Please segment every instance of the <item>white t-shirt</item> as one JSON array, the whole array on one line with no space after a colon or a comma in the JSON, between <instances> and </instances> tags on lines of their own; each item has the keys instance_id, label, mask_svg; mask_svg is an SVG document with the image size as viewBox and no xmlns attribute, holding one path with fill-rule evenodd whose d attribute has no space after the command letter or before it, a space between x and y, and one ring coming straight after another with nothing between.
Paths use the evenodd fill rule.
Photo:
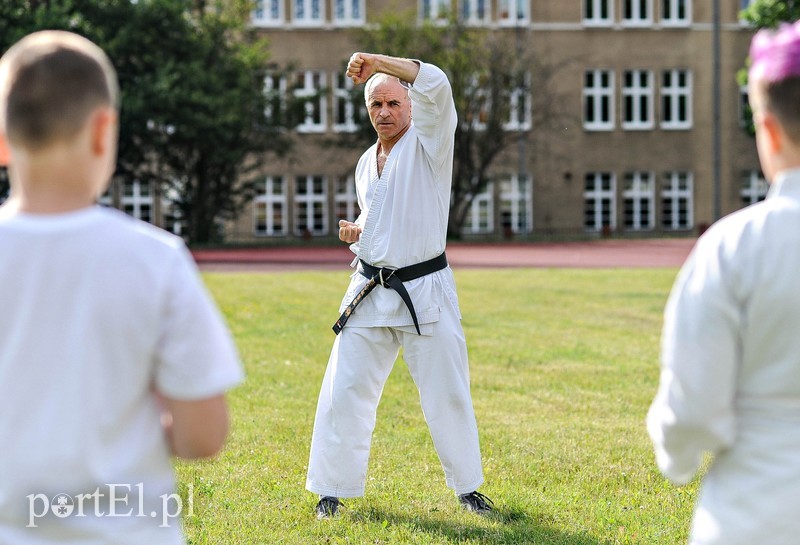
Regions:
<instances>
[{"instance_id":1,"label":"white t-shirt","mask_svg":"<svg viewBox=\"0 0 800 545\"><path fill-rule=\"evenodd\" d=\"M179 238L114 210L95 207L58 215L26 215L0 208L0 544L74 543L181 544L180 520L169 515L178 511L173 471L153 388L174 399L201 399L216 396L242 380L242 371L231 336L202 283L189 252Z\"/></svg>"}]
</instances>

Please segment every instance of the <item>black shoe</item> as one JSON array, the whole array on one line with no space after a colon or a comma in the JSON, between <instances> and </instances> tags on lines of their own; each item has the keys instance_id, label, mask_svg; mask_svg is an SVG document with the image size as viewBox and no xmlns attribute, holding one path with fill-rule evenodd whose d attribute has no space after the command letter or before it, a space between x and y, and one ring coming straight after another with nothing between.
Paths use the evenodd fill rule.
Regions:
<instances>
[{"instance_id":1,"label":"black shoe","mask_svg":"<svg viewBox=\"0 0 800 545\"><path fill-rule=\"evenodd\" d=\"M317 520L323 520L335 516L341 504L340 500L338 498L329 496L322 496L317 504L315 509Z\"/></svg>"},{"instance_id":2,"label":"black shoe","mask_svg":"<svg viewBox=\"0 0 800 545\"><path fill-rule=\"evenodd\" d=\"M494 505L491 499L484 495L476 491L467 494L459 495L459 500L463 508L466 510L474 512L478 514L486 514L492 512L493 510L492 506Z\"/></svg>"}]
</instances>

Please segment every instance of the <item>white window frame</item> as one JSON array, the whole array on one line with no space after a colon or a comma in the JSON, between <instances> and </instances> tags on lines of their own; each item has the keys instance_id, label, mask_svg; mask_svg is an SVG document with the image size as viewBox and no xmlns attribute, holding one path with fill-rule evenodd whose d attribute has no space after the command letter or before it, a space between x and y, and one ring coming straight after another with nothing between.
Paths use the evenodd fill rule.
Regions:
<instances>
[{"instance_id":1,"label":"white window frame","mask_svg":"<svg viewBox=\"0 0 800 545\"><path fill-rule=\"evenodd\" d=\"M513 86L513 90L509 93L509 117L503 126L506 131L521 131L530 130L532 123L532 119L531 78L530 72L526 72L523 76L523 80L522 85Z\"/></svg>"},{"instance_id":2,"label":"white window frame","mask_svg":"<svg viewBox=\"0 0 800 545\"><path fill-rule=\"evenodd\" d=\"M313 27L324 26L326 19L326 14L325 9L327 4L326 0L291 0L291 5L292 25L299 27ZM315 3L318 11L318 17L313 17L313 9ZM302 17L298 14L302 5Z\"/></svg>"},{"instance_id":3,"label":"white window frame","mask_svg":"<svg viewBox=\"0 0 800 545\"><path fill-rule=\"evenodd\" d=\"M615 125L614 92L614 70L588 70L584 72L583 101L583 125L585 130L594 131L609 131L614 129ZM604 103L607 104L608 114L608 120L586 119L587 106L589 101L593 102L595 117L601 116ZM593 87L587 87L586 82L586 76L592 73L593 83ZM604 74L606 75L609 85L608 87L602 87L601 81Z\"/></svg>"},{"instance_id":4,"label":"white window frame","mask_svg":"<svg viewBox=\"0 0 800 545\"><path fill-rule=\"evenodd\" d=\"M462 230L466 234L486 234L494 232L494 182L489 182L485 187L484 191L474 196L470 204L470 208Z\"/></svg>"},{"instance_id":5,"label":"white window frame","mask_svg":"<svg viewBox=\"0 0 800 545\"><path fill-rule=\"evenodd\" d=\"M692 0L661 0L661 10L660 25L666 27L687 27L691 25L692 19ZM685 16L683 18L679 17L679 12L682 5L683 7Z\"/></svg>"},{"instance_id":6,"label":"white window frame","mask_svg":"<svg viewBox=\"0 0 800 545\"><path fill-rule=\"evenodd\" d=\"M529 0L498 0L497 5L497 18L499 26L511 27L523 25L527 25L530 21L530 9ZM490 0L486 0L490 10L491 6Z\"/></svg>"},{"instance_id":7,"label":"white window frame","mask_svg":"<svg viewBox=\"0 0 800 545\"><path fill-rule=\"evenodd\" d=\"M423 21L429 20L429 21L441 23L445 23L448 16L452 12L454 0L419 0L419 19ZM426 8L428 12L426 15Z\"/></svg>"},{"instance_id":8,"label":"white window frame","mask_svg":"<svg viewBox=\"0 0 800 545\"><path fill-rule=\"evenodd\" d=\"M498 179L500 189L499 198L499 209L502 219L506 211L510 213L511 232L525 234L533 231L533 182L531 177L523 174L512 174L503 176Z\"/></svg>"},{"instance_id":9,"label":"white window frame","mask_svg":"<svg viewBox=\"0 0 800 545\"><path fill-rule=\"evenodd\" d=\"M653 25L653 0L621 0L622 24L627 27L648 27ZM646 13L641 13L643 8Z\"/></svg>"},{"instance_id":10,"label":"white window frame","mask_svg":"<svg viewBox=\"0 0 800 545\"><path fill-rule=\"evenodd\" d=\"M286 236L288 229L288 202L286 176L271 175L264 178L263 191L258 193L253 200L253 233L257 236ZM265 223L264 231L258 229L259 211L262 207L264 211ZM276 226L276 208L280 209L281 224ZM276 187L280 187L280 191L275 191Z\"/></svg>"},{"instance_id":11,"label":"white window frame","mask_svg":"<svg viewBox=\"0 0 800 545\"><path fill-rule=\"evenodd\" d=\"M287 85L287 80L284 75L274 74L266 74L264 85L264 91L268 98L270 94L275 93L277 105L281 112L275 112L274 109L275 104L269 99L264 113L266 121L280 124L283 122L275 117L282 117L285 113L285 108Z\"/></svg>"},{"instance_id":12,"label":"white window frame","mask_svg":"<svg viewBox=\"0 0 800 545\"><path fill-rule=\"evenodd\" d=\"M661 193L662 223L664 230L671 231L682 231L691 230L694 226L694 216L693 176L692 172L674 171L665 173L664 186ZM682 208L685 208L686 218L686 225L681 224L680 215ZM666 207L666 202L670 202L670 210L668 214ZM685 187L681 188L682 182Z\"/></svg>"},{"instance_id":13,"label":"white window frame","mask_svg":"<svg viewBox=\"0 0 800 545\"><path fill-rule=\"evenodd\" d=\"M623 72L622 87L622 102L621 106L622 112L621 127L626 130L649 130L654 128L654 98L653 73L648 70L627 70ZM641 86L641 75L646 75L646 87ZM630 99L630 105L631 121L627 120L629 108L627 99ZM633 83L629 87L626 80L629 74ZM647 101L643 108L642 100Z\"/></svg>"},{"instance_id":14,"label":"white window frame","mask_svg":"<svg viewBox=\"0 0 800 545\"><path fill-rule=\"evenodd\" d=\"M769 189L769 185L761 171L755 170L743 172L742 176L740 193L742 206L747 206L761 201L765 199Z\"/></svg>"},{"instance_id":15,"label":"white window frame","mask_svg":"<svg viewBox=\"0 0 800 545\"><path fill-rule=\"evenodd\" d=\"M582 5L582 22L584 26L599 27L607 27L613 25L614 17L614 0L583 0ZM607 13L607 17L603 18L600 13L605 9Z\"/></svg>"},{"instance_id":16,"label":"white window frame","mask_svg":"<svg viewBox=\"0 0 800 545\"><path fill-rule=\"evenodd\" d=\"M162 228L178 236L183 234L185 223L183 219L183 212L177 205L179 198L178 190L174 187L170 186L165 189L161 199L161 208Z\"/></svg>"},{"instance_id":17,"label":"white window frame","mask_svg":"<svg viewBox=\"0 0 800 545\"><path fill-rule=\"evenodd\" d=\"M491 21L491 0L460 0L460 9L459 14L462 21L469 25L478 26L488 25ZM480 15L479 8L482 3L483 7L483 16Z\"/></svg>"},{"instance_id":18,"label":"white window frame","mask_svg":"<svg viewBox=\"0 0 800 545\"><path fill-rule=\"evenodd\" d=\"M297 126L297 131L301 133L321 133L326 131L327 125L327 94L324 92L326 83L326 72L317 70L302 70L295 73L295 82L303 85L297 85L293 90L295 98L301 100L316 97L314 100L307 100L304 105L304 110L305 116ZM315 113L315 109L319 114L319 121L314 121ZM318 85L319 86L315 86L315 78Z\"/></svg>"},{"instance_id":19,"label":"white window frame","mask_svg":"<svg viewBox=\"0 0 800 545\"><path fill-rule=\"evenodd\" d=\"M686 130L692 128L693 107L692 92L693 79L691 70L685 69L671 69L662 72L660 92L661 96L661 118L660 127L665 130ZM679 119L680 105L681 100L685 100L685 107L686 119ZM685 75L686 86L680 86L677 81L682 74ZM665 82L667 73L671 75L669 87ZM668 110L671 117L670 121L666 119Z\"/></svg>"},{"instance_id":20,"label":"white window frame","mask_svg":"<svg viewBox=\"0 0 800 545\"><path fill-rule=\"evenodd\" d=\"M737 12L737 17L740 24L741 25L746 27L751 25L746 19L738 18L738 14L742 11L750 7L756 0L740 0L740 5L739 12Z\"/></svg>"},{"instance_id":21,"label":"white window frame","mask_svg":"<svg viewBox=\"0 0 800 545\"><path fill-rule=\"evenodd\" d=\"M328 231L328 185L325 176L321 175L295 175L294 202L294 233L298 236L304 236L306 228L311 235L319 236L326 235ZM318 207L321 214L321 227L314 227L314 216ZM320 181L321 193L314 192L315 181ZM305 185L306 192L302 194L299 190L301 183ZM305 216L305 222L302 221Z\"/></svg>"},{"instance_id":22,"label":"white window frame","mask_svg":"<svg viewBox=\"0 0 800 545\"><path fill-rule=\"evenodd\" d=\"M346 76L342 70L332 72L333 93L332 127L335 132L346 133L356 132L358 129L360 98L354 98L353 89L354 85L351 79ZM344 109L344 120L338 119L340 108Z\"/></svg>"},{"instance_id":23,"label":"white window frame","mask_svg":"<svg viewBox=\"0 0 800 545\"><path fill-rule=\"evenodd\" d=\"M276 27L285 24L284 0L255 0L255 8L252 13L251 18L253 25L259 27ZM277 13L273 15L273 9L277 9ZM269 11L270 15L266 16Z\"/></svg>"},{"instance_id":24,"label":"white window frame","mask_svg":"<svg viewBox=\"0 0 800 545\"><path fill-rule=\"evenodd\" d=\"M583 196L584 200L584 210L583 223L585 231L594 232L601 232L606 227L615 230L617 221L616 204L616 176L610 172L590 172L585 175ZM591 208L594 220L592 225L587 224L587 215ZM608 215L608 223L604 223L604 215ZM608 188L603 187L605 181L609 181Z\"/></svg>"},{"instance_id":25,"label":"white window frame","mask_svg":"<svg viewBox=\"0 0 800 545\"><path fill-rule=\"evenodd\" d=\"M365 7L365 0L332 0L331 8L333 12L332 17L335 25L343 27L359 26L364 24L366 20ZM357 8L358 13L354 15L355 8Z\"/></svg>"},{"instance_id":26,"label":"white window frame","mask_svg":"<svg viewBox=\"0 0 800 545\"><path fill-rule=\"evenodd\" d=\"M355 183L353 174L348 176L338 178L335 183L334 192L334 201L335 205L336 221L343 219L352 222L356 220L360 213L360 208L358 204L358 200ZM341 207L346 211L344 217L339 213Z\"/></svg>"},{"instance_id":27,"label":"white window frame","mask_svg":"<svg viewBox=\"0 0 800 545\"><path fill-rule=\"evenodd\" d=\"M144 183L137 179L123 182L122 193L120 201L120 205L123 211L131 216L149 223L154 223L155 219L155 208L154 189L150 183ZM143 206L149 207L149 218L143 217ZM131 193L127 194L130 186ZM146 187L146 190L142 190Z\"/></svg>"},{"instance_id":28,"label":"white window frame","mask_svg":"<svg viewBox=\"0 0 800 545\"><path fill-rule=\"evenodd\" d=\"M648 171L625 172L623 179L623 227L630 231L647 231L655 228L655 207L656 203L655 194L655 174ZM629 204L631 208L632 225L627 225L627 216ZM642 223L643 214L643 203L647 203L646 218Z\"/></svg>"}]
</instances>

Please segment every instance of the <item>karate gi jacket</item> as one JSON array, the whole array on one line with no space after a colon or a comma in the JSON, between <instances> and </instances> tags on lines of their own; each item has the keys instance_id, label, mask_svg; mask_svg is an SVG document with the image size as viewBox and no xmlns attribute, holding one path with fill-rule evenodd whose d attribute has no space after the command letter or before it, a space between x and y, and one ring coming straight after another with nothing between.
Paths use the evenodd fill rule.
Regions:
<instances>
[{"instance_id":1,"label":"karate gi jacket","mask_svg":"<svg viewBox=\"0 0 800 545\"><path fill-rule=\"evenodd\" d=\"M723 218L701 237L677 278L666 307L662 343L662 367L660 387L646 419L660 469L671 480L682 485L700 469L704 453L712 453L713 460L703 480L692 525L691 545L788 545L800 542L800 341L800 169L783 172L775 180L765 200Z\"/></svg>"},{"instance_id":2,"label":"karate gi jacket","mask_svg":"<svg viewBox=\"0 0 800 545\"><path fill-rule=\"evenodd\" d=\"M355 171L356 190L361 213L355 222L363 229L359 241L350 247L357 257L352 266L357 266L359 258L376 267L400 268L435 258L445 250L451 188L454 141L457 118L451 87L444 72L434 65L421 62L419 72L409 91L412 111L412 120L409 129L391 150L380 177L377 170L377 142L361 156ZM426 276L404 283L416 309L422 335L431 334L431 324L437 321L446 298L460 316L452 271L449 267ZM396 291L378 286L355 309L346 327L391 326L415 331L411 315ZM340 308L341 313L368 280L358 272L354 272Z\"/></svg>"}]
</instances>

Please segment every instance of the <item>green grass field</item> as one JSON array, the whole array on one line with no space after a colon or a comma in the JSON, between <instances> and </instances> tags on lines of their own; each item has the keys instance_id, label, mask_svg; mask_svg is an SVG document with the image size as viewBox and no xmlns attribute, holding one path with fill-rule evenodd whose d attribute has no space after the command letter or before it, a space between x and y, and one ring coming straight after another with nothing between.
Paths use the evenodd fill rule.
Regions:
<instances>
[{"instance_id":1,"label":"green grass field","mask_svg":"<svg viewBox=\"0 0 800 545\"><path fill-rule=\"evenodd\" d=\"M209 274L204 277L235 335L247 373L247 382L229 395L234 427L227 449L216 461L178 465L181 492L193 499L192 513L183 520L189 544L435 544L548 544L573 545L642 544L675 545L685 543L698 483L675 489L658 474L643 421L657 385L659 339L663 307L676 270L456 270L456 276L470 355L473 398L480 430L486 482L480 490L495 500L497 515L483 518L461 511L452 492L448 490L420 410L417 392L401 359L397 363L384 391L373 441L367 496L347 501L342 516L318 523L312 514L317 498L304 490L306 464L318 391L334 336L330 329L348 280L347 272L315 272L284 274Z\"/></svg>"}]
</instances>

